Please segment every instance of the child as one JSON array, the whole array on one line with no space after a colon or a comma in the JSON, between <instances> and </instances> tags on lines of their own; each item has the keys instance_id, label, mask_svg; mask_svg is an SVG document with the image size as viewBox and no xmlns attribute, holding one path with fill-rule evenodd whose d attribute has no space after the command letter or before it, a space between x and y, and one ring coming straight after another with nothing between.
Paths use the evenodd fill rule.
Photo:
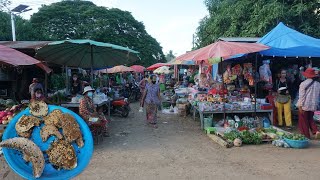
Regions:
<instances>
[{"instance_id":1,"label":"child","mask_svg":"<svg viewBox=\"0 0 320 180\"><path fill-rule=\"evenodd\" d=\"M273 109L273 124L278 124L277 113L277 109L275 105L275 100L277 93L272 91L273 90L269 90L269 93L267 97L266 95L266 102L270 103L272 105Z\"/></svg>"}]
</instances>

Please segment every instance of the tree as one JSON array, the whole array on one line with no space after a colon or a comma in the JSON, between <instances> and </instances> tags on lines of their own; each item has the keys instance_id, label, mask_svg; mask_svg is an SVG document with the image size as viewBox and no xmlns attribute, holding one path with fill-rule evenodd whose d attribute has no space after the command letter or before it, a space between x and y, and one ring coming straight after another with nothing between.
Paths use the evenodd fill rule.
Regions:
<instances>
[{"instance_id":1,"label":"tree","mask_svg":"<svg viewBox=\"0 0 320 180\"><path fill-rule=\"evenodd\" d=\"M29 21L27 20L22 19L20 16L15 16L16 38L18 40L41 40L43 37L35 32L33 27ZM1 40L6 41L12 41L12 35L11 22L11 18L9 13L3 12L0 11L0 34Z\"/></svg>"},{"instance_id":2,"label":"tree","mask_svg":"<svg viewBox=\"0 0 320 180\"><path fill-rule=\"evenodd\" d=\"M166 54L165 58L166 56L166 61L168 62L174 59L176 56L174 55L172 50L168 50L170 51Z\"/></svg>"},{"instance_id":3,"label":"tree","mask_svg":"<svg viewBox=\"0 0 320 180\"><path fill-rule=\"evenodd\" d=\"M30 20L32 25L38 28L38 34L42 34L50 40L77 39L89 39L116 44L127 47L140 52L141 64L144 65L150 65L157 62L161 62L165 60L160 44L151 36L146 32L145 27L142 22L136 21L130 12L114 8L99 7L92 3L93 2L76 0L72 1L68 0L41 7L37 13L33 14Z\"/></svg>"},{"instance_id":4,"label":"tree","mask_svg":"<svg viewBox=\"0 0 320 180\"><path fill-rule=\"evenodd\" d=\"M208 16L202 19L197 30L197 36L198 40L196 43L198 47L202 47L215 41L220 37L260 37L264 35L274 27L281 21L294 29L315 37L320 37L320 31L319 33L320 23L319 8L320 2L317 0L285 0L287 1L279 0L254 0L256 1L248 0L205 0L205 4L209 12Z\"/></svg>"}]
</instances>

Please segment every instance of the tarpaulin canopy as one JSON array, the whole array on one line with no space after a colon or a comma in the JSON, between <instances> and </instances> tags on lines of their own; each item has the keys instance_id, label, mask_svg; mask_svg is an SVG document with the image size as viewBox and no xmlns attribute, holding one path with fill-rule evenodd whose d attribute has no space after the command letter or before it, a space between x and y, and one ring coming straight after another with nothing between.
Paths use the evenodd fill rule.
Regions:
<instances>
[{"instance_id":1,"label":"tarpaulin canopy","mask_svg":"<svg viewBox=\"0 0 320 180\"><path fill-rule=\"evenodd\" d=\"M36 65L45 71L46 73L50 73L52 70L41 62L36 59L32 58L32 57L18 51L14 49L1 45L0 46L0 63L11 64L9 65L18 66Z\"/></svg>"},{"instance_id":2,"label":"tarpaulin canopy","mask_svg":"<svg viewBox=\"0 0 320 180\"><path fill-rule=\"evenodd\" d=\"M169 64L165 63L157 63L155 64L154 64L148 67L147 69L148 71L152 71L160 67L165 66L171 66Z\"/></svg>"},{"instance_id":3,"label":"tarpaulin canopy","mask_svg":"<svg viewBox=\"0 0 320 180\"><path fill-rule=\"evenodd\" d=\"M130 66L130 68L134 69L135 72L140 72L140 73L144 72L144 71L146 68L140 65L132 65L134 66Z\"/></svg>"},{"instance_id":4,"label":"tarpaulin canopy","mask_svg":"<svg viewBox=\"0 0 320 180\"><path fill-rule=\"evenodd\" d=\"M270 49L260 52L261 55L269 56L296 57L320 57L320 40L306 35L299 32L286 26L281 22L277 26L259 40L258 43L264 44L271 47Z\"/></svg>"}]
</instances>

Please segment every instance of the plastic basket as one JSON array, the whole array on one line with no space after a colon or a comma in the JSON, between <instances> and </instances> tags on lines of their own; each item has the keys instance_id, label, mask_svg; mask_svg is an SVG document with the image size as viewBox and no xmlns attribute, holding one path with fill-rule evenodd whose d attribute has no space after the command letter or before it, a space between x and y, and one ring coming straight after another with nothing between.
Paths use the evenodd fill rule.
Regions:
<instances>
[{"instance_id":1,"label":"plastic basket","mask_svg":"<svg viewBox=\"0 0 320 180\"><path fill-rule=\"evenodd\" d=\"M305 139L307 140L293 140L285 138L284 139L285 141L290 147L299 149L308 147L309 143L309 140Z\"/></svg>"},{"instance_id":2,"label":"plastic basket","mask_svg":"<svg viewBox=\"0 0 320 180\"><path fill-rule=\"evenodd\" d=\"M212 127L213 122L212 124L212 118L210 117L206 117L208 118L204 118L204 128L211 127Z\"/></svg>"}]
</instances>

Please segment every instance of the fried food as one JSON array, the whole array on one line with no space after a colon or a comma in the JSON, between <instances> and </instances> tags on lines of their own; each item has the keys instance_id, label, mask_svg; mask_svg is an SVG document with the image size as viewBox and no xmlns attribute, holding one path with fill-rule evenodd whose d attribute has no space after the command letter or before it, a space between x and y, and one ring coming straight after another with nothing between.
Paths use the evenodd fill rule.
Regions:
<instances>
[{"instance_id":1,"label":"fried food","mask_svg":"<svg viewBox=\"0 0 320 180\"><path fill-rule=\"evenodd\" d=\"M63 137L59 131L58 130L56 126L52 125L47 125L43 126L40 132L41 137L43 142L46 142L48 138L52 135L56 136L58 139L62 139Z\"/></svg>"},{"instance_id":2,"label":"fried food","mask_svg":"<svg viewBox=\"0 0 320 180\"><path fill-rule=\"evenodd\" d=\"M66 141L70 143L72 143L73 141L77 141L76 142L79 147L82 147L84 144L83 139L80 128L78 124L72 115L71 115L67 113L62 115L64 116L63 117L61 121L61 125L63 132L63 136L64 136Z\"/></svg>"},{"instance_id":3,"label":"fried food","mask_svg":"<svg viewBox=\"0 0 320 180\"><path fill-rule=\"evenodd\" d=\"M30 140L26 138L17 137L17 138L8 139L1 142L0 143L0 147L10 148L18 150L22 152L25 160L28 162L30 161L32 163L33 169L33 174L35 178L39 178L44 170L45 162L43 154L39 147L33 142Z\"/></svg>"},{"instance_id":4,"label":"fried food","mask_svg":"<svg viewBox=\"0 0 320 180\"><path fill-rule=\"evenodd\" d=\"M31 135L32 131L35 126L39 126L41 121L39 118L33 116L29 116L23 115L18 121L15 126L16 131L19 136L29 138Z\"/></svg>"},{"instance_id":5,"label":"fried food","mask_svg":"<svg viewBox=\"0 0 320 180\"><path fill-rule=\"evenodd\" d=\"M57 128L61 128L61 121L63 117L63 113L59 110L55 109L57 110L53 110L51 113L44 117L44 124L47 125L53 125L57 127Z\"/></svg>"},{"instance_id":6,"label":"fried food","mask_svg":"<svg viewBox=\"0 0 320 180\"><path fill-rule=\"evenodd\" d=\"M48 105L43 101L31 101L30 105L29 103L30 113L34 116L39 117L43 117L47 115L48 113Z\"/></svg>"},{"instance_id":7,"label":"fried food","mask_svg":"<svg viewBox=\"0 0 320 180\"><path fill-rule=\"evenodd\" d=\"M74 149L72 145L70 145L67 141L63 140L59 140L52 143L51 146L46 152L48 155L50 163L55 166L61 169L61 168L69 170L74 169L76 166L77 168L77 157Z\"/></svg>"}]
</instances>

